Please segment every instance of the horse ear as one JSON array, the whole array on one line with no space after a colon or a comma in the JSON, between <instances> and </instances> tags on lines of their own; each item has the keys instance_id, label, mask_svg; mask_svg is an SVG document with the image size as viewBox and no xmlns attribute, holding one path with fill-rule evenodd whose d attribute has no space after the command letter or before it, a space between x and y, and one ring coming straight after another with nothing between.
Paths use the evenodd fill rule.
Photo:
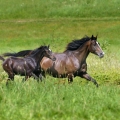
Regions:
<instances>
[{"instance_id":1,"label":"horse ear","mask_svg":"<svg viewBox=\"0 0 120 120\"><path fill-rule=\"evenodd\" d=\"M50 46L51 45L48 45L48 49Z\"/></svg>"},{"instance_id":2,"label":"horse ear","mask_svg":"<svg viewBox=\"0 0 120 120\"><path fill-rule=\"evenodd\" d=\"M91 40L93 40L94 36L92 34Z\"/></svg>"}]
</instances>

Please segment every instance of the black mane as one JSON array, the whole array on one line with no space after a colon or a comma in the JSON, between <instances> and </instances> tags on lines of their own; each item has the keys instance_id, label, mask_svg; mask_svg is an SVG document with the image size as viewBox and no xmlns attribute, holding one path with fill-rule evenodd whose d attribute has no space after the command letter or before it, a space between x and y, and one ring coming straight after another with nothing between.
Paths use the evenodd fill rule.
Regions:
<instances>
[{"instance_id":1,"label":"black mane","mask_svg":"<svg viewBox=\"0 0 120 120\"><path fill-rule=\"evenodd\" d=\"M85 43L90 40L96 40L96 37L92 37L94 39L90 39L92 38L90 37L86 36L82 38L77 40L73 40L72 42L68 43L67 47L66 48L66 52L68 50L72 51L76 50L80 47Z\"/></svg>"},{"instance_id":2,"label":"black mane","mask_svg":"<svg viewBox=\"0 0 120 120\"><path fill-rule=\"evenodd\" d=\"M48 50L48 47L46 46L40 46L40 47L32 51L31 50L31 55L34 55L39 52L43 52L43 49L44 51L47 47Z\"/></svg>"}]
</instances>

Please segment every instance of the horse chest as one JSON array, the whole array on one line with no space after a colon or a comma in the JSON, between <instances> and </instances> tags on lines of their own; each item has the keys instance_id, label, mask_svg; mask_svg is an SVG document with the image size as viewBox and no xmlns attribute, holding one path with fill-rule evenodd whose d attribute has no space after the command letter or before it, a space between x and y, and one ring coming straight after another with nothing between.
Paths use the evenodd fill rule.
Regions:
<instances>
[{"instance_id":1,"label":"horse chest","mask_svg":"<svg viewBox=\"0 0 120 120\"><path fill-rule=\"evenodd\" d=\"M79 70L81 72L86 72L87 70L87 64L85 63L83 64L82 64Z\"/></svg>"}]
</instances>

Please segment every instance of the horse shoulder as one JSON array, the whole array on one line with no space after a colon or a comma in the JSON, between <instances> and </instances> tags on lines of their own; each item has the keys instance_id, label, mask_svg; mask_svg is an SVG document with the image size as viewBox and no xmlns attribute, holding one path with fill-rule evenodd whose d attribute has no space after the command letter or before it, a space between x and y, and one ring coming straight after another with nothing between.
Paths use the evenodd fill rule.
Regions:
<instances>
[{"instance_id":1,"label":"horse shoulder","mask_svg":"<svg viewBox=\"0 0 120 120\"><path fill-rule=\"evenodd\" d=\"M43 57L43 58L40 63L41 68L46 71L48 69L53 65L53 61L50 59L46 57Z\"/></svg>"},{"instance_id":2,"label":"horse shoulder","mask_svg":"<svg viewBox=\"0 0 120 120\"><path fill-rule=\"evenodd\" d=\"M28 58L24 58L23 61L23 65L29 68L34 69L37 67L37 63L36 63L35 59L34 59L30 57L26 57Z\"/></svg>"},{"instance_id":3,"label":"horse shoulder","mask_svg":"<svg viewBox=\"0 0 120 120\"><path fill-rule=\"evenodd\" d=\"M68 66L74 69L75 70L76 69L77 71L80 67L80 63L78 59L74 56L74 54L69 55L71 56L67 56L66 65L67 66Z\"/></svg>"}]
</instances>

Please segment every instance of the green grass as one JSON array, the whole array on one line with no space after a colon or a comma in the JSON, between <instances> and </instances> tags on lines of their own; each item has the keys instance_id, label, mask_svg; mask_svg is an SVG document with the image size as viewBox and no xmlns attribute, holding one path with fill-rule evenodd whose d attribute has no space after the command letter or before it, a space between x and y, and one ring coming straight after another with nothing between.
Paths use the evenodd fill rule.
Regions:
<instances>
[{"instance_id":1,"label":"green grass","mask_svg":"<svg viewBox=\"0 0 120 120\"><path fill-rule=\"evenodd\" d=\"M51 78L44 83L39 83L39 84L35 81L31 80L24 83L23 83L19 80L18 82L16 77L16 82L12 83L7 87L4 85L0 84L0 107L1 105L0 114L1 114L0 119L5 120L9 118L10 120L12 119L16 119L20 120L22 119L33 120L31 119L37 120L39 119L44 120L48 119L55 120L53 119L60 120L65 120L63 119L69 120L73 119L96 120L96 119L101 120L105 120L107 119L112 120L114 119L119 120L119 113L120 109L119 102L119 95L120 91L119 86L109 85L102 85L101 87L97 88L92 84L83 84L80 82L74 82L74 84L68 85L67 83L63 84L59 84L54 80Z\"/></svg>"},{"instance_id":2,"label":"green grass","mask_svg":"<svg viewBox=\"0 0 120 120\"><path fill-rule=\"evenodd\" d=\"M83 79L78 77L74 78L73 84L68 85L67 78L62 79L54 78L48 75L45 81L38 83L32 78L25 82L22 82L22 77L18 76L15 76L15 82L10 82L8 86L6 86L7 74L3 70L2 65L0 67L0 120L68 120L119 120L120 118L119 114L120 108L120 94L120 49L119 47L120 43L120 21L119 12L120 0L111 0L107 1L103 0L100 1L96 0L66 0L52 0L48 1L38 0L21 0L17 1L13 0L6 0L5 2L2 0L0 2L0 54L7 52L17 52L21 50L30 49L34 49L44 44L49 45L53 52L64 52L66 45L74 39L79 39L87 35L89 36L94 35L98 35L98 40L101 46L105 53L104 58L100 59L96 56L92 54L89 55L87 59L88 68L88 72L92 77L96 79L99 85L98 89L94 84ZM3 61L0 61L1 65Z\"/></svg>"},{"instance_id":3,"label":"green grass","mask_svg":"<svg viewBox=\"0 0 120 120\"><path fill-rule=\"evenodd\" d=\"M44 0L21 0L17 1L13 0L6 0L6 2L3 1L5 0L1 0L0 3L0 18L1 20L6 19L29 19L48 18L61 18L65 17L70 18L108 18L116 19L119 18L120 5L120 1L118 0L100 0L102 1L96 0L65 0L48 0L50 1Z\"/></svg>"},{"instance_id":4,"label":"green grass","mask_svg":"<svg viewBox=\"0 0 120 120\"><path fill-rule=\"evenodd\" d=\"M91 36L93 33L93 35L97 35L98 33L98 41L102 44L104 44L104 47L111 48L112 46L113 51L115 50L119 50L119 46L120 42L119 43L120 33L119 35L120 29L120 24L119 20L111 21L104 21L96 20L98 21L88 20L89 21L82 20L82 21L78 19L79 20L67 19L61 19L58 21L59 20L49 21L43 21L45 20L39 21L35 21L31 22L27 21L21 21L19 22L18 20L11 22L9 21L0 23L0 30L1 38L0 36L1 53L7 51L9 50L7 50L1 48L9 48L9 49L10 52L12 46L13 49L11 50L14 50L18 49L18 50L26 48L27 49L33 49L37 47L42 44L46 43L47 44L51 44L51 46L56 53L57 50L52 46L58 46L57 49L62 52L65 48L68 42L69 42L74 39L79 39L83 37L85 35ZM62 46L59 46L59 44L62 44ZM23 45L24 43L24 47Z\"/></svg>"}]
</instances>

